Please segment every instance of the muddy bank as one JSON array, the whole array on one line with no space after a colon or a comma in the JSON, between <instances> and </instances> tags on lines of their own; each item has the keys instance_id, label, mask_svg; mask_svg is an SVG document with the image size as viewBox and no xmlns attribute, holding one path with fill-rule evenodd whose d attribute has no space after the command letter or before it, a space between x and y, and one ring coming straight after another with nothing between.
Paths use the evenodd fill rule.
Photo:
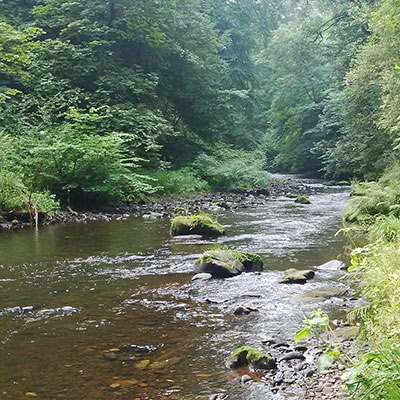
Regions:
<instances>
[{"instance_id":1,"label":"muddy bank","mask_svg":"<svg viewBox=\"0 0 400 400\"><path fill-rule=\"evenodd\" d=\"M311 194L315 192L314 188L305 184L301 180L290 179L274 181L266 188L250 190L241 190L226 192L217 192L201 194L188 198L167 198L143 204L127 204L115 207L106 207L96 210L75 211L71 209L57 212L53 215L39 215L39 226L45 226L59 223L74 222L123 220L133 215L151 219L170 217L180 213L193 213L201 210L214 213L231 210L263 206L271 196L288 196L294 198L298 195ZM21 215L11 215L0 217L0 230L17 229L34 225L27 214Z\"/></svg>"}]
</instances>

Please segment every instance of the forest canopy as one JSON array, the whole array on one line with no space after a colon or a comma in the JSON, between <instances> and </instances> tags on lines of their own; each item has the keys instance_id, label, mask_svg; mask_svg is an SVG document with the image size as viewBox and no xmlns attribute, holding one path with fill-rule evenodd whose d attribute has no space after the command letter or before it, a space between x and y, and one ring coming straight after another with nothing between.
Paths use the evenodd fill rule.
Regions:
<instances>
[{"instance_id":1,"label":"forest canopy","mask_svg":"<svg viewBox=\"0 0 400 400\"><path fill-rule=\"evenodd\" d=\"M0 0L0 214L22 209L33 199L44 210L56 209L61 204L86 206L139 200L151 193L181 194L180 187L188 192L265 186L268 181L268 172L306 173L329 178L372 178L380 175L398 156L400 121L400 4L398 0L312 1L272 0Z\"/></svg>"}]
</instances>

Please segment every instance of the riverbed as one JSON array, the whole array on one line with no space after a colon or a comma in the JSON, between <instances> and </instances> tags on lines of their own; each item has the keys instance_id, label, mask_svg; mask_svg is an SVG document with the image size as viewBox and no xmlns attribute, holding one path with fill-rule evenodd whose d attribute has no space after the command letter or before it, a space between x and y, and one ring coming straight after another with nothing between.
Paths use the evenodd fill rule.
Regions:
<instances>
[{"instance_id":1,"label":"riverbed","mask_svg":"<svg viewBox=\"0 0 400 400\"><path fill-rule=\"evenodd\" d=\"M278 283L284 270L291 268L306 269L334 259L344 260L344 238L335 234L341 227L341 213L348 199L350 189L341 187L326 187L321 181L304 181L312 190L310 205L295 204L292 198L278 196L270 198L265 206L217 212L218 219L225 227L228 234L218 239L172 238L169 234L169 220L128 217L122 220L62 224L33 229L1 232L0 237L0 317L1 321L0 366L0 399L24 399L28 396L44 399L207 399L212 393L227 393L231 400L257 400L290 398L290 393L273 394L262 382L244 386L238 380L239 373L225 369L225 359L236 347L247 344L262 349L261 338L269 334L282 341L291 341L303 318L310 310L321 307L328 312L341 309L343 300L337 297L318 303L298 303L291 299L309 289L345 286L337 280L340 275L337 271L319 271L313 280L303 285L283 285ZM266 268L262 273L247 273L230 279L191 283L194 263L201 253L215 244L233 246L240 250L261 254ZM245 316L234 316L233 311L238 304L244 304L260 310Z\"/></svg>"}]
</instances>

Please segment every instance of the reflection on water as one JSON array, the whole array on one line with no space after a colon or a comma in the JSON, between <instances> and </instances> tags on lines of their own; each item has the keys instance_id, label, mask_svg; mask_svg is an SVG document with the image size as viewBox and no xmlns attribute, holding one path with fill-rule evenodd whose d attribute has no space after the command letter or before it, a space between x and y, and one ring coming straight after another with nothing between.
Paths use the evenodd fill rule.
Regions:
<instances>
[{"instance_id":1,"label":"reflection on water","mask_svg":"<svg viewBox=\"0 0 400 400\"><path fill-rule=\"evenodd\" d=\"M38 233L33 230L7 232L0 234L0 310L1 330L0 399L25 399L27 392L35 393L41 399L207 399L211 393L229 392L229 399L281 399L280 395L272 395L261 383L243 387L238 382L236 373L224 369L225 357L236 347L243 344L260 345L260 337L267 334L289 341L301 322L303 314L317 305L292 303L289 298L308 289L338 285L334 271L319 273L315 280L305 286L277 284L282 270L293 267L306 268L338 257L342 252L343 240L333 235L341 224L341 211L349 194L342 189L322 189L320 184L312 184L317 190L308 206L295 204L292 199L274 198L262 209L246 209L221 214L218 219L227 227L228 234L220 239L183 241L169 237L169 221L132 218L125 221L97 222L52 226L41 229ZM245 274L231 279L190 284L194 262L201 252L216 242L263 255L266 272ZM231 312L239 302L256 308L260 311L244 317L235 317ZM322 307L334 309L338 305L327 300Z\"/></svg>"}]
</instances>

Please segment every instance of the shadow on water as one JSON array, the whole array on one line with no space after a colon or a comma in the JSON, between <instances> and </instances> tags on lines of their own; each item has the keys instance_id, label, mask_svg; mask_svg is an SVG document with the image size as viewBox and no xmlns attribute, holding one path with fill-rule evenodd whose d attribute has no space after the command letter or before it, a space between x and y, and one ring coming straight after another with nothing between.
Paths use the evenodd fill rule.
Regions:
<instances>
[{"instance_id":1,"label":"shadow on water","mask_svg":"<svg viewBox=\"0 0 400 400\"><path fill-rule=\"evenodd\" d=\"M342 285L334 272L322 272L310 283L305 286L277 284L283 270L293 267L308 268L342 256L344 240L333 235L341 226L341 213L349 193L343 188L324 188L317 182L309 182L316 191L310 198L312 205L300 205L287 198L273 198L262 208L222 213L218 218L227 228L228 234L220 239L183 241L169 237L169 220L145 220L141 218L130 218L124 221L96 222L50 226L37 232L28 230L2 233L0 237L1 362L0 369L0 399L25 399L27 392L36 393L39 399L207 399L212 392L229 392L229 399L275 399L288 398L270 393L261 382L244 388L237 380L238 374L224 369L225 357L236 347L243 344L259 346L261 335L274 335L283 340L291 340L305 313L319 305L331 311L341 307L340 299L328 300L321 304L303 304L290 301L292 297L309 289ZM262 255L267 269L263 272L245 274L230 279L191 284L193 265L199 254L215 243L232 246ZM234 307L241 303L258 308L259 312L242 317L233 316Z\"/></svg>"}]
</instances>

